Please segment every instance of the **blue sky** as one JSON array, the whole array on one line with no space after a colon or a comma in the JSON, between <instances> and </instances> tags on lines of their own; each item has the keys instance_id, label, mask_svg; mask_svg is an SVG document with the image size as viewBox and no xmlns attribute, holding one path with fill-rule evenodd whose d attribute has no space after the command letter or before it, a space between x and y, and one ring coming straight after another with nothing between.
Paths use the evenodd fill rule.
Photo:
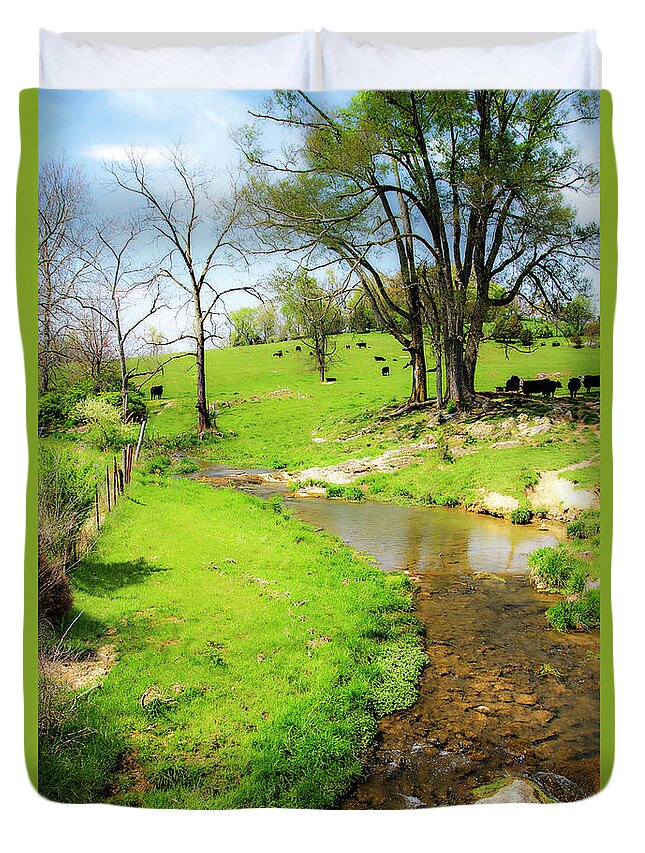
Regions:
<instances>
[{"instance_id":1,"label":"blue sky","mask_svg":"<svg viewBox=\"0 0 645 853\"><path fill-rule=\"evenodd\" d=\"M271 93L263 91L233 91L197 90L187 91L157 90L85 91L39 90L39 155L42 160L65 152L69 159L82 165L87 176L91 194L97 205L108 214L125 210L132 200L125 195L107 191L109 180L103 168L104 162L125 160L126 150L132 146L145 151L150 167L162 162L165 148L178 141L192 154L215 170L215 180L224 191L226 184L226 169L234 168L239 159L239 153L232 138L232 130L250 121L249 110L256 111ZM221 271L219 275L229 283L248 285L265 278L277 261L274 257L271 261L259 260L246 269ZM581 147L586 158L594 163L599 161L599 134L597 126L573 125L572 142ZM576 199L582 221L599 217L599 197L595 195ZM264 122L263 145L270 150L278 150L282 143L283 127ZM174 337L177 326L173 311L151 321L168 335ZM354 93L338 93L322 96L317 96L335 104L346 102ZM231 299L228 309L253 301L244 294ZM592 271L593 291L598 291L598 275Z\"/></svg>"}]
</instances>

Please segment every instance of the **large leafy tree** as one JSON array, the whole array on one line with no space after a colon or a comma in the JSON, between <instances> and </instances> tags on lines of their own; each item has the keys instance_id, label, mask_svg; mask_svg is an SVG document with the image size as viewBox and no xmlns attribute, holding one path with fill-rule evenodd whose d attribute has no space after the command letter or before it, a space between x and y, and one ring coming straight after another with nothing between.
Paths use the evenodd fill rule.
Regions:
<instances>
[{"instance_id":1,"label":"large leafy tree","mask_svg":"<svg viewBox=\"0 0 645 853\"><path fill-rule=\"evenodd\" d=\"M597 121L597 100L593 94L567 91L508 92L504 91L432 92L360 92L345 109L326 110L304 93L278 94L261 116L289 126L297 133L285 156L269 161L251 139L246 156L264 171L265 193L258 195L266 227L312 263L321 263L321 256L335 255L362 284L382 325L409 349L414 370L410 404L423 403L426 394L422 302L426 303L445 370L447 396L465 403L475 391L475 373L485 318L493 307L509 305L519 294L529 292L546 301L560 301L578 290L586 270L598 260L598 223L580 223L574 202L576 194L594 191L597 176L593 164L585 163L570 139L572 126ZM401 281L404 300L394 303L386 288L387 269Z\"/></svg>"}]
</instances>

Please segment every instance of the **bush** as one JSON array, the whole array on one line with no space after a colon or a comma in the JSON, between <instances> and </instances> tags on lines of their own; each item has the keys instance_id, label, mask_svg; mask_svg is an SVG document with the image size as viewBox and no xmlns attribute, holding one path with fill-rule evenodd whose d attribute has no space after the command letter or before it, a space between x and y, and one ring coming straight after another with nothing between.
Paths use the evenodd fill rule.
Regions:
<instances>
[{"instance_id":1,"label":"bush","mask_svg":"<svg viewBox=\"0 0 645 853\"><path fill-rule=\"evenodd\" d=\"M141 391L131 388L128 392L128 421L139 421L147 416L147 412L146 399ZM107 402L121 412L122 406L122 399L121 390L116 391L106 391L99 394L97 398Z\"/></svg>"},{"instance_id":2,"label":"bush","mask_svg":"<svg viewBox=\"0 0 645 853\"><path fill-rule=\"evenodd\" d=\"M104 400L96 398L87 398L76 403L73 410L74 415L78 421L88 425L88 437L100 450L116 450L120 448L126 443L127 437L121 418L120 409Z\"/></svg>"},{"instance_id":3,"label":"bush","mask_svg":"<svg viewBox=\"0 0 645 853\"><path fill-rule=\"evenodd\" d=\"M520 344L526 347L531 347L534 339L532 330L527 327L523 327L519 333L518 339Z\"/></svg>"}]
</instances>

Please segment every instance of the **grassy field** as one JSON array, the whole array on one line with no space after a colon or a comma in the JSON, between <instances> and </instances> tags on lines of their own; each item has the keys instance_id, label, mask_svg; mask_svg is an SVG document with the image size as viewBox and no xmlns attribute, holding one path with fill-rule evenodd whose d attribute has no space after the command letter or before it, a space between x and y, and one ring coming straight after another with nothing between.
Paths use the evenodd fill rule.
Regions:
<instances>
[{"instance_id":1,"label":"grassy field","mask_svg":"<svg viewBox=\"0 0 645 853\"><path fill-rule=\"evenodd\" d=\"M194 368L190 358L173 360L164 373L164 399L151 403L147 453L126 495L106 518L97 545L73 572L75 604L58 679L66 686L69 712L40 742L39 788L48 798L69 802L104 801L157 808L332 807L358 777L380 715L413 702L418 674L426 659L405 576L380 573L336 540L287 516L276 501L263 502L240 492L145 472L151 455L172 451L180 434L195 435ZM388 335L375 334L339 337L334 383L321 386L306 351L295 353L295 343L283 344L284 358L273 358L274 345L208 351L207 356L208 395L217 405L221 437L206 441L200 451L223 463L301 470L413 445L413 463L393 473L371 473L358 482L360 497L411 503L468 504L487 488L521 499L540 473L591 459L592 465L561 474L590 489L598 486L597 394L571 404L565 391L568 376L599 372L598 349L545 346L528 355L504 352L491 342L482 346L477 388L491 391L510 375L559 377L565 389L553 400L506 395L492 410L450 416L439 426L432 408L396 418L381 417L408 397L410 379L405 354ZM73 431L45 438L101 471L110 456L91 448L84 434ZM386 356L392 375L383 378L374 355ZM361 338L370 344L366 352L353 346ZM418 446L441 440L436 450ZM107 660L105 671L91 671Z\"/></svg>"},{"instance_id":2,"label":"grassy field","mask_svg":"<svg viewBox=\"0 0 645 853\"><path fill-rule=\"evenodd\" d=\"M218 403L217 424L226 436L214 446L212 455L223 462L293 469L332 464L354 455L377 455L420 433L428 415L411 415L387 429L374 420L383 407L406 400L410 389L409 370L402 369L408 358L391 336L379 333L359 336L340 335L337 342L337 362L328 373L338 381L321 386L306 349L297 354L294 342L278 345L286 353L282 359L273 357L277 344L207 351L207 388L209 399ZM565 388L557 393L568 398L566 383L570 376L599 372L599 349L593 348L551 347L551 341L531 353L510 352L508 361L500 347L489 341L482 345L477 377L477 390L492 391L513 373L527 379L543 373L559 378ZM150 404L152 435L174 435L194 429L194 369L189 358L172 361L163 378L164 400ZM374 354L387 358L391 376L381 377L381 363L374 362ZM371 349L356 350L355 341L365 340ZM434 374L428 374L429 392L433 394Z\"/></svg>"},{"instance_id":3,"label":"grassy field","mask_svg":"<svg viewBox=\"0 0 645 853\"><path fill-rule=\"evenodd\" d=\"M376 716L412 702L425 654L419 646L418 624L412 616L409 584L402 575L385 575L354 556L344 545L286 516L278 503L265 503L233 490L217 490L193 481L141 476L108 519L97 547L74 574L77 619L66 638L80 658L80 669L96 650L116 660L101 689L84 694L78 705L87 733L78 738L78 720L71 719L59 738L40 745L40 790L53 799L78 802L103 800L152 807L220 808L250 806L330 807L360 772L363 753L374 736Z\"/></svg>"}]
</instances>

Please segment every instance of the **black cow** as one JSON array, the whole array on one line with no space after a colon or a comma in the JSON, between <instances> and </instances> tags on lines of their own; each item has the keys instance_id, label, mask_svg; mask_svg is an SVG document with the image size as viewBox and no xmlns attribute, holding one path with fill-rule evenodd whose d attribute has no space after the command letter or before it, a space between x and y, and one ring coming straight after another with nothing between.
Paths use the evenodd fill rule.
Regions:
<instances>
[{"instance_id":1,"label":"black cow","mask_svg":"<svg viewBox=\"0 0 645 853\"><path fill-rule=\"evenodd\" d=\"M337 381L335 377L326 377L326 380L324 380L328 383L332 383Z\"/></svg>"},{"instance_id":2,"label":"black cow","mask_svg":"<svg viewBox=\"0 0 645 853\"><path fill-rule=\"evenodd\" d=\"M388 376L390 375L390 371L388 366L384 366L381 370L381 375L384 376Z\"/></svg>"},{"instance_id":3,"label":"black cow","mask_svg":"<svg viewBox=\"0 0 645 853\"><path fill-rule=\"evenodd\" d=\"M301 346L297 345L295 348L296 353L297 352L301 352Z\"/></svg>"},{"instance_id":4,"label":"black cow","mask_svg":"<svg viewBox=\"0 0 645 853\"><path fill-rule=\"evenodd\" d=\"M557 380L552 380L547 378L543 380L543 396L548 397L554 397L557 388L562 388L561 382Z\"/></svg>"},{"instance_id":5,"label":"black cow","mask_svg":"<svg viewBox=\"0 0 645 853\"><path fill-rule=\"evenodd\" d=\"M277 357L282 358L283 356L283 351L281 350L279 350L273 353L273 357Z\"/></svg>"},{"instance_id":6,"label":"black cow","mask_svg":"<svg viewBox=\"0 0 645 853\"><path fill-rule=\"evenodd\" d=\"M505 390L508 392L519 392L521 380L518 376L513 375L505 382Z\"/></svg>"},{"instance_id":7,"label":"black cow","mask_svg":"<svg viewBox=\"0 0 645 853\"><path fill-rule=\"evenodd\" d=\"M522 385L522 392L525 394L539 393L543 393L544 389L544 380L540 379L538 380L523 380Z\"/></svg>"},{"instance_id":8,"label":"black cow","mask_svg":"<svg viewBox=\"0 0 645 853\"><path fill-rule=\"evenodd\" d=\"M584 375L582 378L582 382L585 388L585 391L588 392L592 388L600 388L600 375Z\"/></svg>"},{"instance_id":9,"label":"black cow","mask_svg":"<svg viewBox=\"0 0 645 853\"><path fill-rule=\"evenodd\" d=\"M374 360L378 362L385 361L387 360L384 357L380 356L373 356Z\"/></svg>"},{"instance_id":10,"label":"black cow","mask_svg":"<svg viewBox=\"0 0 645 853\"><path fill-rule=\"evenodd\" d=\"M162 399L163 389L163 385L158 385L156 386L151 386L150 390L150 394L151 400L158 399Z\"/></svg>"},{"instance_id":11,"label":"black cow","mask_svg":"<svg viewBox=\"0 0 645 853\"><path fill-rule=\"evenodd\" d=\"M351 349L351 344L346 344L345 347L347 350Z\"/></svg>"},{"instance_id":12,"label":"black cow","mask_svg":"<svg viewBox=\"0 0 645 853\"><path fill-rule=\"evenodd\" d=\"M356 346L358 349L366 349L367 347L367 343L365 342L358 342L357 341Z\"/></svg>"},{"instance_id":13,"label":"black cow","mask_svg":"<svg viewBox=\"0 0 645 853\"><path fill-rule=\"evenodd\" d=\"M569 393L571 398L574 399L581 387L581 383L580 379L576 377L571 377L568 382L568 386Z\"/></svg>"}]
</instances>

